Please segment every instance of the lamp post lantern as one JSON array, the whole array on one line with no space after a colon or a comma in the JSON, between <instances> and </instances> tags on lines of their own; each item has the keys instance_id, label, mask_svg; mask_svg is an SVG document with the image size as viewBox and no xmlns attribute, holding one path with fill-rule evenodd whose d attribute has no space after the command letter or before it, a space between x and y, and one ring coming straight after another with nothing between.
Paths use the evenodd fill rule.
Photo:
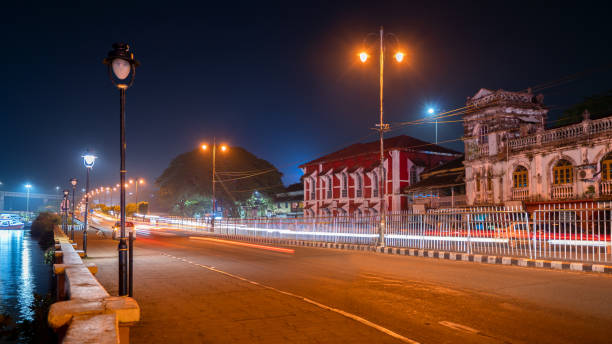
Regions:
<instances>
[{"instance_id":1,"label":"lamp post lantern","mask_svg":"<svg viewBox=\"0 0 612 344\"><path fill-rule=\"evenodd\" d=\"M386 178L384 166L384 132L389 129L389 124L385 124L383 120L384 108L384 99L383 95L384 85L385 38L385 35L383 27L381 26L378 34L379 44L379 122L376 126L376 130L379 131L380 149L380 159L378 184L380 208L380 215L379 232L378 245L384 248L385 244L386 210L385 200L386 194ZM399 63L403 62L406 55L401 51L396 51L393 58ZM363 51L358 54L358 56L362 63L366 63L370 56L367 52ZM391 34L387 34L394 38L396 37Z\"/></svg>"},{"instance_id":2,"label":"lamp post lantern","mask_svg":"<svg viewBox=\"0 0 612 344\"><path fill-rule=\"evenodd\" d=\"M119 295L123 296L128 294L128 282L127 249L125 234L125 178L126 174L125 159L126 150L125 131L125 91L134 83L136 68L140 63L135 60L128 44L124 43L115 43L103 62L108 68L109 77L114 85L119 89L120 97L120 199L120 239L118 247L119 255ZM132 259L130 259L130 267L129 272L130 282L132 279ZM132 286L129 282L129 295L132 296ZM130 232L130 245L132 245L133 236Z\"/></svg>"},{"instance_id":3,"label":"lamp post lantern","mask_svg":"<svg viewBox=\"0 0 612 344\"><path fill-rule=\"evenodd\" d=\"M70 182L72 186L72 209L71 228L71 240L74 241L74 231L75 211L75 194L77 182L77 178L72 178L71 177Z\"/></svg>"},{"instance_id":4,"label":"lamp post lantern","mask_svg":"<svg viewBox=\"0 0 612 344\"><path fill-rule=\"evenodd\" d=\"M83 240L83 245L84 255L87 256L87 241L88 223L89 203L89 199L91 194L89 190L90 178L90 171L93 167L95 163L97 157L91 154L87 154L83 156L84 164L86 168L86 177L85 200L85 213L84 217Z\"/></svg>"}]
</instances>

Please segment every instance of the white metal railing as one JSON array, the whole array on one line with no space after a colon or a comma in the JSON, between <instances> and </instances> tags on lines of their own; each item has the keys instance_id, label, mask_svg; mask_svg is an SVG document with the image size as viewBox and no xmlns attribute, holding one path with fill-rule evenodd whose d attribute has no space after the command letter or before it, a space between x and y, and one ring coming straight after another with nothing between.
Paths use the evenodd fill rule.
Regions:
<instances>
[{"instance_id":1,"label":"white metal railing","mask_svg":"<svg viewBox=\"0 0 612 344\"><path fill-rule=\"evenodd\" d=\"M512 188L512 199L515 200L527 200L529 197L529 191L528 187L523 187L519 188Z\"/></svg>"},{"instance_id":2,"label":"white metal railing","mask_svg":"<svg viewBox=\"0 0 612 344\"><path fill-rule=\"evenodd\" d=\"M600 195L612 195L612 181L601 181L599 184L599 191Z\"/></svg>"},{"instance_id":3,"label":"white metal railing","mask_svg":"<svg viewBox=\"0 0 612 344\"><path fill-rule=\"evenodd\" d=\"M556 200L565 199L570 199L574 197L573 186L572 184L563 184L559 185L553 185L551 188L551 198Z\"/></svg>"},{"instance_id":4,"label":"white metal railing","mask_svg":"<svg viewBox=\"0 0 612 344\"><path fill-rule=\"evenodd\" d=\"M612 211L611 202L549 204L540 205L538 209L528 213L519 207L483 207L440 209L433 209L423 213L414 213L407 211L388 213L386 219L385 245L395 247L441 250L479 254L503 255L536 258L547 257L578 261L599 261L612 262L610 249L611 243ZM242 240L260 240L273 242L280 239L371 245L377 244L380 216L369 216L346 215L331 217L284 218L227 218L215 220L214 234ZM198 231L212 231L210 219L175 219L169 221L180 228ZM168 220L158 217L158 224Z\"/></svg>"}]
</instances>

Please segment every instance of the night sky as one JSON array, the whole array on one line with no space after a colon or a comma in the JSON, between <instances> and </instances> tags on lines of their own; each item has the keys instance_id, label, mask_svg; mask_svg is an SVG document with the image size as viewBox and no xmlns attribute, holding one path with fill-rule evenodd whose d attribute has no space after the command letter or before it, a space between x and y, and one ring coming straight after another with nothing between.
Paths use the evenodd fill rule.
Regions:
<instances>
[{"instance_id":1,"label":"night sky","mask_svg":"<svg viewBox=\"0 0 612 344\"><path fill-rule=\"evenodd\" d=\"M553 118L584 97L611 89L611 68L590 71L611 63L612 49L608 9L590 4L583 7L559 7L560 2L544 4L492 1L473 3L354 1L330 4L311 2L250 3L224 2L227 7L166 1L156 6L154 2L90 2L51 8L48 1L37 5L2 5L0 19L2 38L0 100L1 110L0 189L21 190L27 181L34 185L33 191L53 193L56 185L67 187L70 176L85 180L81 156L87 149L99 156L91 185L116 184L119 177L119 94L111 84L102 61L114 41L127 41L140 63L134 86L127 91L127 177L145 177L151 186L173 157L217 136L217 141L245 148L281 169L286 184L298 181L301 174L298 165L355 142L377 138L371 129L378 118L378 79L376 63L361 64L356 56L368 32L376 32L380 25L397 36L408 57L408 63L397 65L388 59L385 80L385 116L389 124L421 118L430 104L442 111L464 106L466 98L482 88L520 90L582 72L576 79L542 90ZM433 142L434 125L419 125L394 131L388 135L405 134ZM461 123L439 125L439 141L458 139L462 134ZM462 149L461 141L447 143L448 148Z\"/></svg>"}]
</instances>

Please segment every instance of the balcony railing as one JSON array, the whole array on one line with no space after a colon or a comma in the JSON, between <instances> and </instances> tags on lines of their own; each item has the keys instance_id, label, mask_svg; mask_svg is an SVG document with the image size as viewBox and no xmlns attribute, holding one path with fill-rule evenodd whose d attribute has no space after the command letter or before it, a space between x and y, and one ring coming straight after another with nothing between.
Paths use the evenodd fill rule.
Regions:
<instances>
[{"instance_id":1,"label":"balcony railing","mask_svg":"<svg viewBox=\"0 0 612 344\"><path fill-rule=\"evenodd\" d=\"M529 191L528 187L521 187L519 188L513 188L512 191L512 199L515 200L527 200L529 197Z\"/></svg>"},{"instance_id":2,"label":"balcony railing","mask_svg":"<svg viewBox=\"0 0 612 344\"><path fill-rule=\"evenodd\" d=\"M556 143L564 141L572 141L590 135L600 134L605 132L612 131L612 117L608 117L588 122L583 122L560 128L548 130L542 133L536 134L529 136L516 138L509 141L509 147L513 150L520 150L529 147L544 144Z\"/></svg>"},{"instance_id":3,"label":"balcony railing","mask_svg":"<svg viewBox=\"0 0 612 344\"><path fill-rule=\"evenodd\" d=\"M574 197L573 186L572 184L563 184L561 185L553 185L551 189L551 198L554 199L570 199Z\"/></svg>"},{"instance_id":4,"label":"balcony railing","mask_svg":"<svg viewBox=\"0 0 612 344\"><path fill-rule=\"evenodd\" d=\"M612 195L612 181L601 181L599 185L599 191L600 195Z\"/></svg>"}]
</instances>

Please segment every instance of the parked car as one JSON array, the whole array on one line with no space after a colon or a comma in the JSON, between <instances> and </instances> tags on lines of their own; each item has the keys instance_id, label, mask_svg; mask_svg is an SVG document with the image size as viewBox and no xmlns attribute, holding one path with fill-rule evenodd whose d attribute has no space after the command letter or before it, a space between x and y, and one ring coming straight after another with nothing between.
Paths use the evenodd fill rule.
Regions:
<instances>
[{"instance_id":1,"label":"parked car","mask_svg":"<svg viewBox=\"0 0 612 344\"><path fill-rule=\"evenodd\" d=\"M129 237L129 233L132 232L133 234L133 238L136 239L136 233L135 228L133 222L127 222L126 220L125 224L126 232L126 237ZM112 228L112 239L117 239L120 235L121 226L121 222L117 221Z\"/></svg>"}]
</instances>

